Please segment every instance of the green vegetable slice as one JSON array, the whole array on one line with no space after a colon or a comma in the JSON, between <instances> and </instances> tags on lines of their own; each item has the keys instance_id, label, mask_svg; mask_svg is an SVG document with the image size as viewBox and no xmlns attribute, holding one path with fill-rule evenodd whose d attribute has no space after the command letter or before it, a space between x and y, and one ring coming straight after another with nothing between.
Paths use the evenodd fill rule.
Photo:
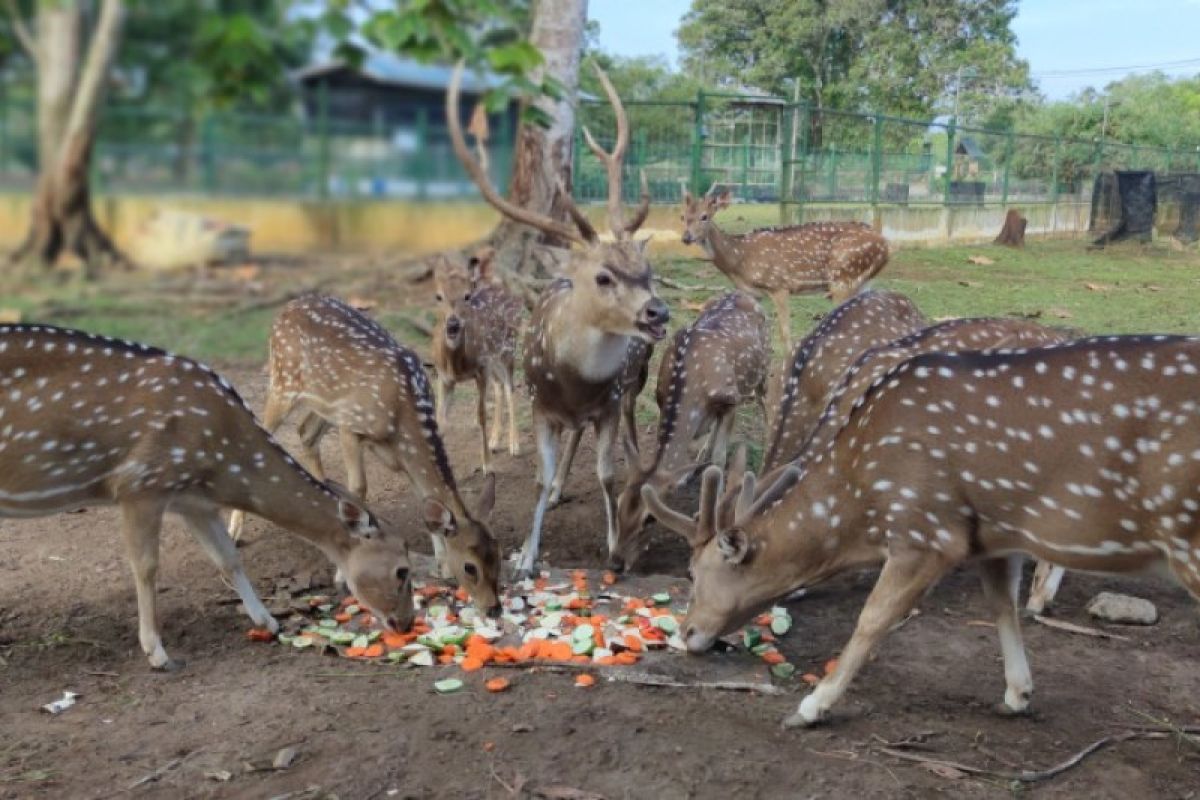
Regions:
<instances>
[{"instance_id":1,"label":"green vegetable slice","mask_svg":"<svg viewBox=\"0 0 1200 800\"><path fill-rule=\"evenodd\" d=\"M437 681L434 684L435 691L441 694L448 694L456 692L463 688L463 681L457 679L451 678Z\"/></svg>"}]
</instances>

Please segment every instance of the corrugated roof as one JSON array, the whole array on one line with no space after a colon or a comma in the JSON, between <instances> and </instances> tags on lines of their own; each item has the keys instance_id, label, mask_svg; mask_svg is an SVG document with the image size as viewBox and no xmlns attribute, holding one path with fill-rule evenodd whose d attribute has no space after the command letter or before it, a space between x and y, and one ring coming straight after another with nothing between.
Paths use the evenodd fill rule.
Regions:
<instances>
[{"instance_id":1,"label":"corrugated roof","mask_svg":"<svg viewBox=\"0 0 1200 800\"><path fill-rule=\"evenodd\" d=\"M442 64L429 64L387 53L374 52L368 54L358 72L374 81L399 86L423 88L433 90L445 90L449 83L453 67ZM480 75L468 70L463 76L462 91L468 94L479 94L488 89L499 86L503 81L501 77L489 72ZM346 62L339 60L329 60L303 68L295 73L296 80L305 81L343 69L351 69Z\"/></svg>"}]
</instances>

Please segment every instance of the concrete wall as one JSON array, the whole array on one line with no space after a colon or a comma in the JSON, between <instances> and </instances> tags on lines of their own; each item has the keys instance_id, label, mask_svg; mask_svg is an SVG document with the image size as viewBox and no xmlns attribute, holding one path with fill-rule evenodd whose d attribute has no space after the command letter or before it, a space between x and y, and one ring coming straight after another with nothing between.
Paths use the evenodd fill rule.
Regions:
<instances>
[{"instance_id":1,"label":"concrete wall","mask_svg":"<svg viewBox=\"0 0 1200 800\"><path fill-rule=\"evenodd\" d=\"M189 210L252 228L252 249L261 252L293 253L338 250L345 251L418 253L467 245L487 233L497 221L496 213L483 203L417 203L402 201L348 201L325 204L291 199L166 196L121 196L98 198L95 209L102 224L125 246L140 222L161 206ZM895 246L924 246L956 242L967 243L990 240L1000 231L1006 209L999 206L978 207L831 205L792 207L793 222L853 218L875 225ZM1064 201L1054 205L1016 205L1029 220L1027 235L1077 235L1086 230L1090 206L1085 203ZM654 206L642 231L652 234L656 253L667 255L697 254L697 249L683 246L679 239L679 209L675 206ZM18 245L29 219L29 197L22 195L0 195L0 250ZM778 206L738 205L721 215L735 230L779 223ZM600 231L607 230L604 206L596 205L586 209Z\"/></svg>"}]
</instances>

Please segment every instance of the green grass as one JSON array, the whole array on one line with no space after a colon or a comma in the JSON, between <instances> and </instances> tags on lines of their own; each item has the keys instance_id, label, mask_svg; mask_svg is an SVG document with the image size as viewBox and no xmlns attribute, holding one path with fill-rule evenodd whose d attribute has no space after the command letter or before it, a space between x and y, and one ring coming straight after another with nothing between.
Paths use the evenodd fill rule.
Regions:
<instances>
[{"instance_id":1,"label":"green grass","mask_svg":"<svg viewBox=\"0 0 1200 800\"><path fill-rule=\"evenodd\" d=\"M1179 251L1164 245L1121 245L1089 252L1083 240L1031 242L1023 251L985 245L898 250L874 285L910 294L930 318L1014 314L1034 316L1047 324L1071 327L1086 332L1200 332L1200 254L1194 249ZM221 363L259 361L265 358L268 328L278 306L246 311L234 310L252 298L210 296L177 281L167 284L152 278L123 277L100 285L49 285L19 292L0 293L0 308L20 309L24 318L142 341L205 360ZM693 321L699 305L731 284L710 263L696 259L658 259L654 265L659 274L687 286L704 287L691 292L664 288L676 325ZM421 351L427 343L404 319L424 315L429 304L424 288L404 289L409 296L380 297L382 321ZM791 298L793 340L799 340L831 306L821 295L804 295ZM286 283L276 283L267 294L305 284L314 276L297 267L285 273ZM994 260L992 265L972 265L967 259L978 254ZM776 337L776 355L784 355Z\"/></svg>"}]
</instances>

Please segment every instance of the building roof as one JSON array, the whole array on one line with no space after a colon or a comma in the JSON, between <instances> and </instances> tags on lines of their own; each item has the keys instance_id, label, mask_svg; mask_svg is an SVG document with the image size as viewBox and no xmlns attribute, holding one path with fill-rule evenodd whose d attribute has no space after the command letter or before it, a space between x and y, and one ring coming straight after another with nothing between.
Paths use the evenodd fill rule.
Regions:
<instances>
[{"instance_id":1,"label":"building roof","mask_svg":"<svg viewBox=\"0 0 1200 800\"><path fill-rule=\"evenodd\" d=\"M961 155L966 155L973 159L985 159L986 155L973 138L964 136L959 139L955 149L955 153Z\"/></svg>"},{"instance_id":2,"label":"building roof","mask_svg":"<svg viewBox=\"0 0 1200 800\"><path fill-rule=\"evenodd\" d=\"M429 64L387 53L369 52L365 58L360 68L354 71L373 81L390 85L444 91L448 86L453 68L443 64ZM463 74L462 91L468 94L478 94L502 84L504 79L494 73L488 72L481 74L468 71ZM299 81L306 82L344 69L354 70L347 62L335 59L314 64L296 71L293 76Z\"/></svg>"}]
</instances>

